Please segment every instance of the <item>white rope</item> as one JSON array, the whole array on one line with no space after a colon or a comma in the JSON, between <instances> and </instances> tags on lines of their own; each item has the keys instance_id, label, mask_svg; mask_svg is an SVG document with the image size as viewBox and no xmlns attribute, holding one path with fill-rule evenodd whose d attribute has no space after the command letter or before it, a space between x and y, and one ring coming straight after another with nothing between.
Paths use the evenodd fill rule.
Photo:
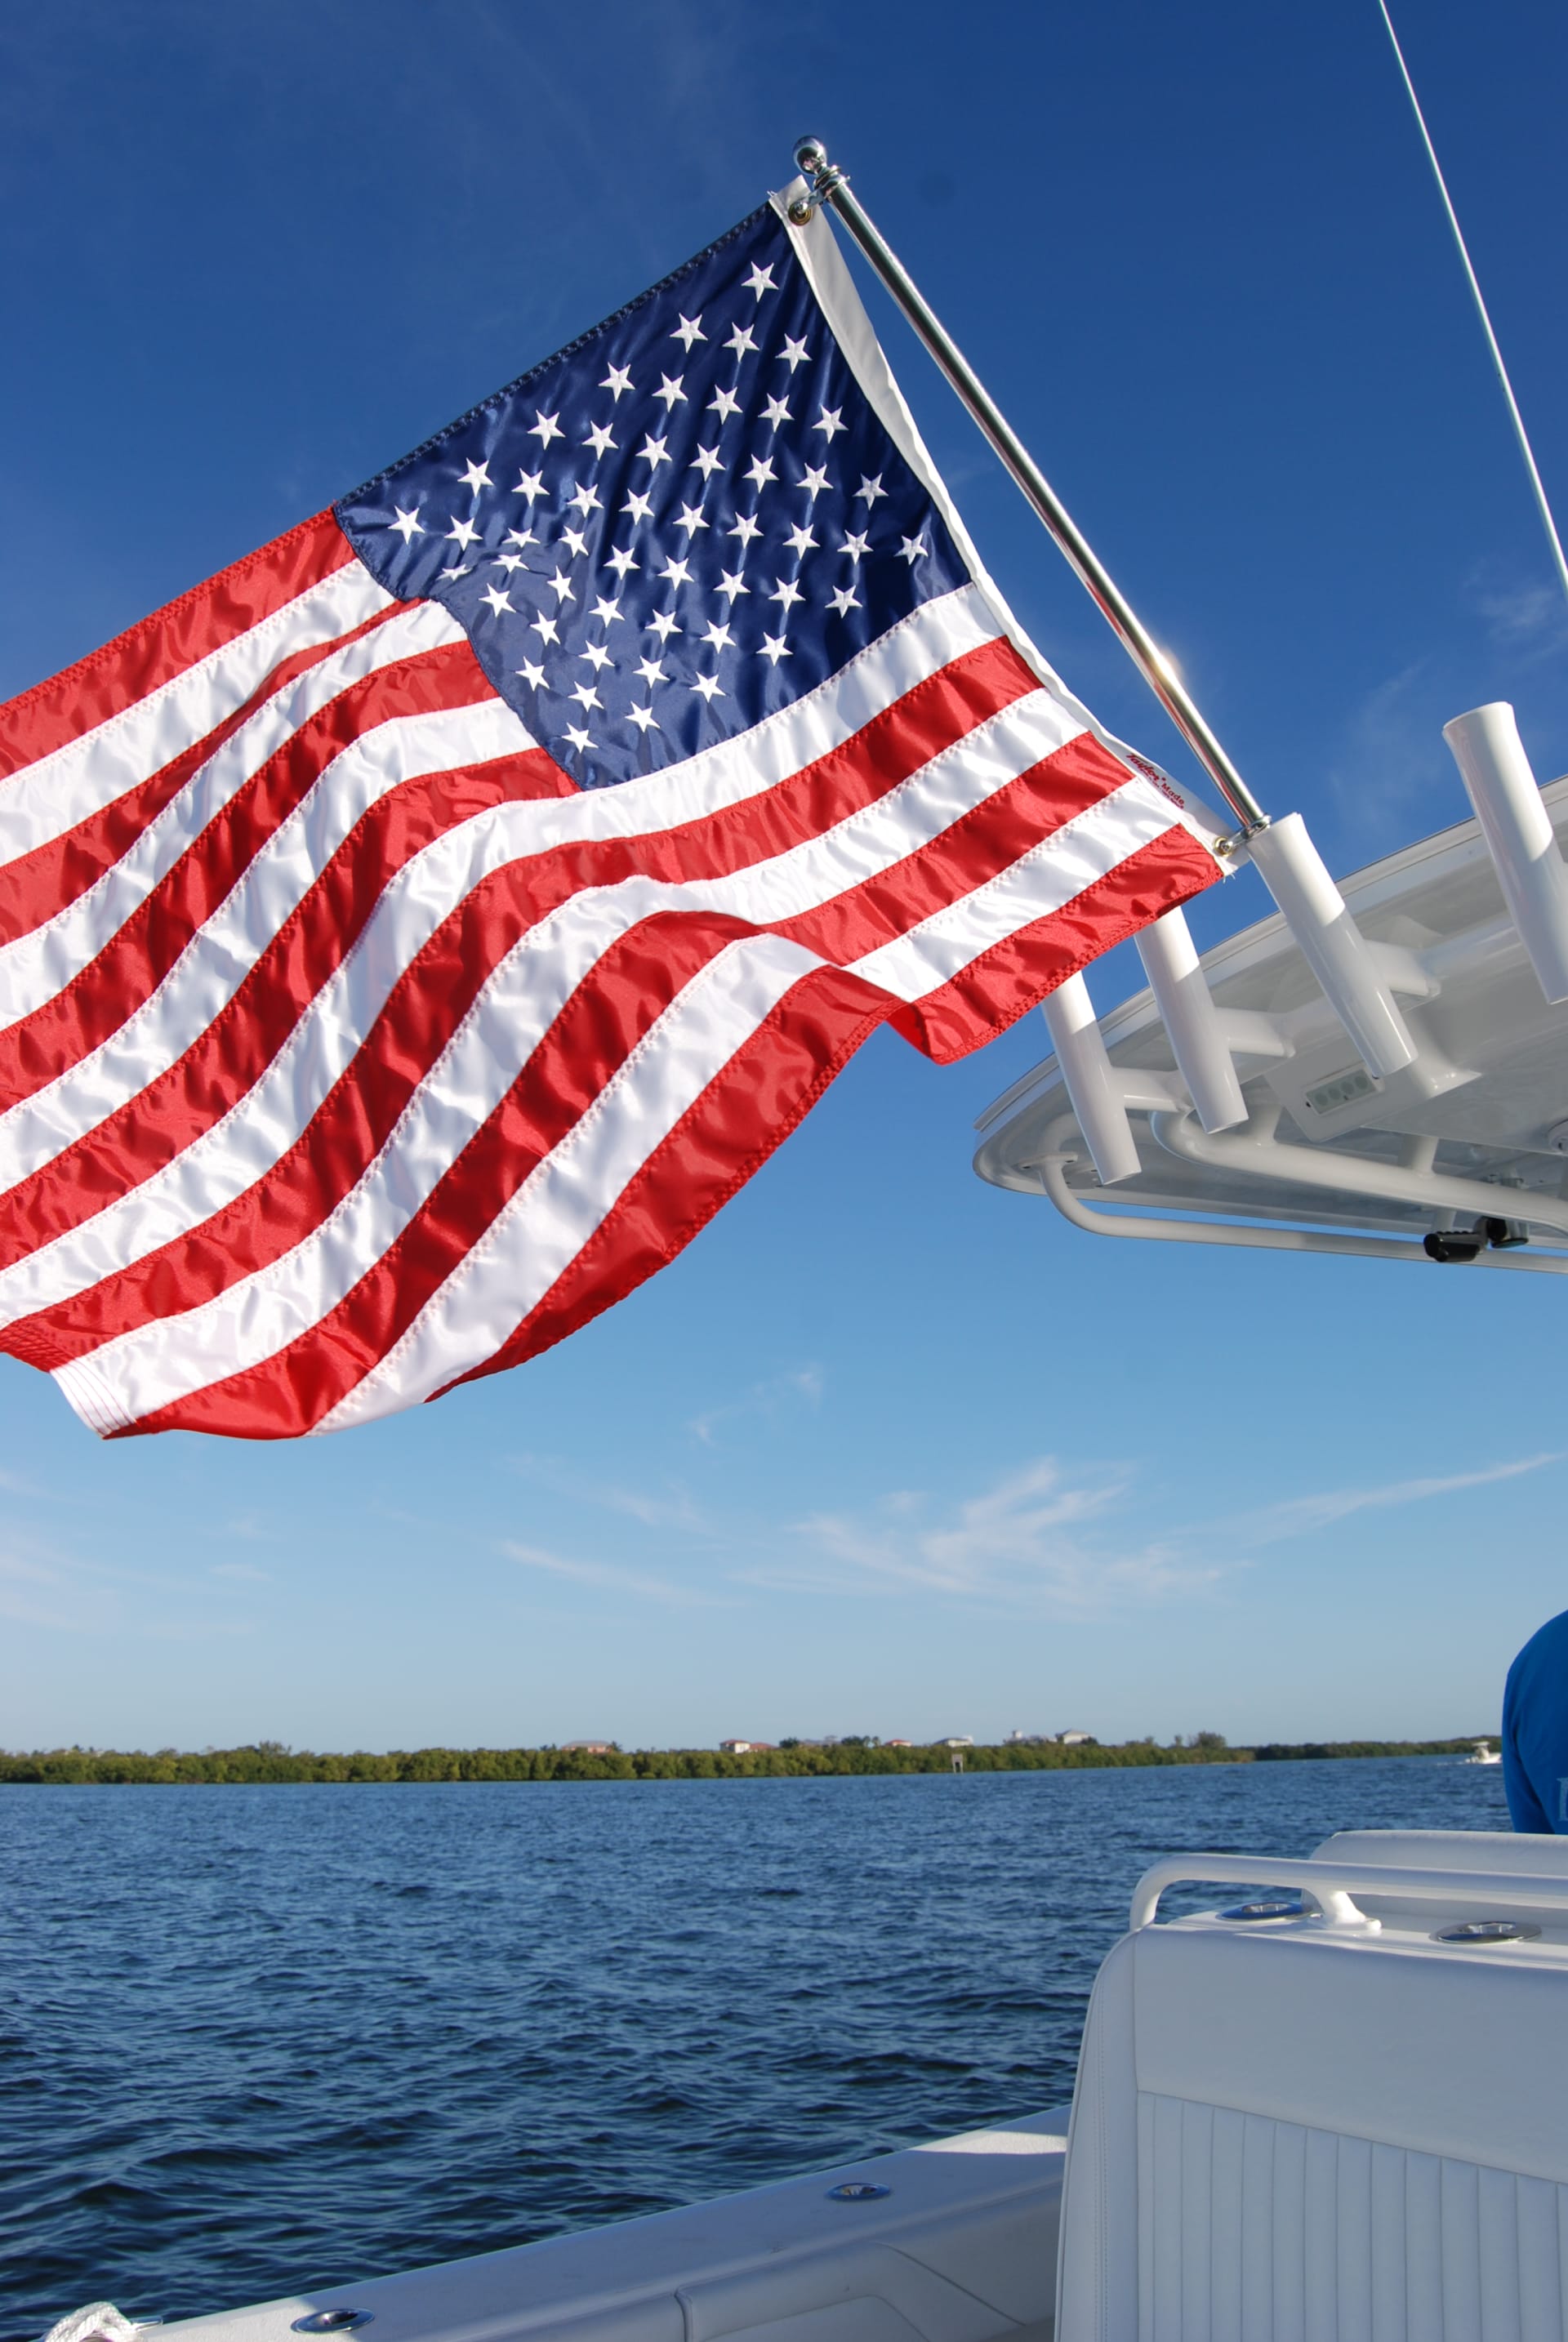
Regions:
<instances>
[{"instance_id":1,"label":"white rope","mask_svg":"<svg viewBox=\"0 0 1568 2342\"><path fill-rule=\"evenodd\" d=\"M1386 0L1377 0L1481 322L1532 485L1560 581L1568 596L1568 563L1524 424L1449 191L1389 10Z\"/></svg>"},{"instance_id":2,"label":"white rope","mask_svg":"<svg viewBox=\"0 0 1568 2342\"><path fill-rule=\"evenodd\" d=\"M44 2342L131 2342L140 2330L136 2323L125 2316L109 2301L97 2301L78 2309L57 2320L44 2338Z\"/></svg>"}]
</instances>

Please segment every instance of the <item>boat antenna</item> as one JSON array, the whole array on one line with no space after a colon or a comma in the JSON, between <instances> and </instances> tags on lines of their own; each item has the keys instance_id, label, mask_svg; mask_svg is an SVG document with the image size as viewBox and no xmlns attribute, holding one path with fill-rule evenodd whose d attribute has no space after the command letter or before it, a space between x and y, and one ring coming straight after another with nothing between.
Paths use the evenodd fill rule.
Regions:
<instances>
[{"instance_id":1,"label":"boat antenna","mask_svg":"<svg viewBox=\"0 0 1568 2342\"><path fill-rule=\"evenodd\" d=\"M1397 36L1386 0L1377 2L1431 167L1497 375L1548 540L1558 578L1568 596L1568 563L1515 395L1461 226L1406 61Z\"/></svg>"}]
</instances>

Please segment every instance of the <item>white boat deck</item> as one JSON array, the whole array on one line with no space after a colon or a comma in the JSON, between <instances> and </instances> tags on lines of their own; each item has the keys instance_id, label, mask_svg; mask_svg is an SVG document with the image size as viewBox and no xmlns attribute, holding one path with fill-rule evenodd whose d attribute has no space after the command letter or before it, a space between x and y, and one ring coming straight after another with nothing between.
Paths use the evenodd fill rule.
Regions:
<instances>
[{"instance_id":1,"label":"white boat deck","mask_svg":"<svg viewBox=\"0 0 1568 2342\"><path fill-rule=\"evenodd\" d=\"M369 2342L493 2342L548 2333L579 2342L715 2342L718 2337L783 2342L1050 2342L1055 2283L1057 2224L1068 2116L1064 2108L688 2207L454 2262L181 2322L166 2329L186 2342L294 2342L294 2322L315 2312L361 2312ZM885 2189L883 2195L844 2202L829 2192L849 2184Z\"/></svg>"}]
</instances>

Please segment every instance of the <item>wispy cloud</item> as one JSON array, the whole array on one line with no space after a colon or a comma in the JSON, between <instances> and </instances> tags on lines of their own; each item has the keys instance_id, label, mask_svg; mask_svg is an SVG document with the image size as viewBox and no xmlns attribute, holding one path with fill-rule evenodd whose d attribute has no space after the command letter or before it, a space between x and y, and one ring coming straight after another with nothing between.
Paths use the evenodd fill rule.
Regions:
<instances>
[{"instance_id":1,"label":"wispy cloud","mask_svg":"<svg viewBox=\"0 0 1568 2342\"><path fill-rule=\"evenodd\" d=\"M242 1561L225 1561L212 1566L210 1573L213 1576L231 1581L258 1584L269 1584L273 1582L273 1573Z\"/></svg>"},{"instance_id":2,"label":"wispy cloud","mask_svg":"<svg viewBox=\"0 0 1568 2342\"><path fill-rule=\"evenodd\" d=\"M1486 624L1494 644L1526 661L1557 656L1568 643L1568 611L1559 582L1554 578L1523 582L1502 579L1494 569L1486 565L1473 574L1468 583L1469 599Z\"/></svg>"},{"instance_id":3,"label":"wispy cloud","mask_svg":"<svg viewBox=\"0 0 1568 2342\"><path fill-rule=\"evenodd\" d=\"M1256 1546L1313 1533L1363 1511L1404 1506L1522 1476L1563 1460L1563 1453L1552 1452L1494 1465L1459 1474L1415 1477L1376 1486L1321 1492L1291 1498L1224 1523L1225 1533Z\"/></svg>"},{"instance_id":4,"label":"wispy cloud","mask_svg":"<svg viewBox=\"0 0 1568 2342\"><path fill-rule=\"evenodd\" d=\"M814 1408L821 1403L824 1388L824 1376L819 1366L810 1363L753 1385L747 1391L692 1418L685 1426L701 1444L713 1446L718 1427L746 1416L774 1417L786 1406L802 1404Z\"/></svg>"},{"instance_id":5,"label":"wispy cloud","mask_svg":"<svg viewBox=\"0 0 1568 2342\"><path fill-rule=\"evenodd\" d=\"M147 1638L155 1641L180 1643L200 1643L246 1636L253 1631L250 1622L243 1619L222 1619L205 1617L166 1617L148 1623L143 1630Z\"/></svg>"},{"instance_id":6,"label":"wispy cloud","mask_svg":"<svg viewBox=\"0 0 1568 2342\"><path fill-rule=\"evenodd\" d=\"M118 1614L115 1596L89 1581L67 1556L55 1551L35 1536L14 1533L0 1549L0 1616L18 1626L34 1626L65 1634L103 1632Z\"/></svg>"},{"instance_id":7,"label":"wispy cloud","mask_svg":"<svg viewBox=\"0 0 1568 2342\"><path fill-rule=\"evenodd\" d=\"M1131 1471L1070 1466L1058 1458L1040 1457L969 1496L942 1504L919 1491L892 1490L866 1507L811 1515L733 1576L740 1582L828 1596L924 1596L994 1611L1082 1618L1132 1606L1211 1598L1225 1580L1251 1567L1257 1551L1287 1539L1317 1535L1362 1512L1400 1507L1514 1479L1566 1459L1551 1452L1483 1466L1467 1471L1304 1494L1242 1516L1164 1526L1156 1536L1141 1537L1129 1524L1146 1497Z\"/></svg>"},{"instance_id":8,"label":"wispy cloud","mask_svg":"<svg viewBox=\"0 0 1568 2342\"><path fill-rule=\"evenodd\" d=\"M0 1619L58 1633L126 1640L193 1640L249 1633L251 1627L223 1605L223 1614L204 1615L201 1584L178 1576L84 1557L24 1531L13 1531L0 1549ZM208 1576L255 1580L267 1575L241 1562L213 1565Z\"/></svg>"},{"instance_id":9,"label":"wispy cloud","mask_svg":"<svg viewBox=\"0 0 1568 2342\"><path fill-rule=\"evenodd\" d=\"M1438 679L1429 658L1411 663L1366 692L1349 716L1329 772L1330 786L1342 804L1353 804L1363 828L1370 806L1389 824L1398 825L1411 798L1429 793L1434 779L1445 779L1449 771L1434 692Z\"/></svg>"},{"instance_id":10,"label":"wispy cloud","mask_svg":"<svg viewBox=\"0 0 1568 2342\"><path fill-rule=\"evenodd\" d=\"M1144 1541L1115 1535L1101 1526L1129 1499L1128 1477L1114 1472L1072 1472L1056 1458L1044 1457L1002 1477L978 1494L945 1506L913 1490L891 1492L869 1509L814 1515L794 1526L790 1552L757 1563L736 1574L749 1582L834 1593L920 1592L1001 1610L1080 1616L1132 1602L1164 1601L1205 1593L1224 1575L1224 1565L1185 1552L1175 1539Z\"/></svg>"},{"instance_id":11,"label":"wispy cloud","mask_svg":"<svg viewBox=\"0 0 1568 2342\"><path fill-rule=\"evenodd\" d=\"M249 1510L223 1522L221 1533L226 1536L249 1541L269 1540L275 1534L264 1514L256 1510Z\"/></svg>"},{"instance_id":12,"label":"wispy cloud","mask_svg":"<svg viewBox=\"0 0 1568 2342\"><path fill-rule=\"evenodd\" d=\"M709 1530L709 1521L687 1491L676 1485L657 1491L627 1488L568 1466L560 1459L527 1454L513 1459L513 1467L554 1493L572 1500L636 1520L644 1526L677 1529L698 1534Z\"/></svg>"},{"instance_id":13,"label":"wispy cloud","mask_svg":"<svg viewBox=\"0 0 1568 2342\"><path fill-rule=\"evenodd\" d=\"M701 1589L676 1584L649 1572L594 1560L564 1556L538 1546L504 1539L498 1548L505 1556L524 1566L585 1586L676 1606L704 1606L714 1598Z\"/></svg>"}]
</instances>

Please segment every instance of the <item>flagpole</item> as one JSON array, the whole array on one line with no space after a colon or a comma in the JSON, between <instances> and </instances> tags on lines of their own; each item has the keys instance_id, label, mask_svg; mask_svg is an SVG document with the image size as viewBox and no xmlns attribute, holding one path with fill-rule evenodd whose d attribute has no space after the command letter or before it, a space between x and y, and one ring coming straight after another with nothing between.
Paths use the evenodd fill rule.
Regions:
<instances>
[{"instance_id":1,"label":"flagpole","mask_svg":"<svg viewBox=\"0 0 1568 2342\"><path fill-rule=\"evenodd\" d=\"M1241 825L1244 839L1267 827L1269 820L1172 666L1111 576L1023 444L854 194L844 173L830 162L821 141L810 138L799 142L794 157L811 191L808 200L792 207L792 216L802 225L819 205L829 205L844 225L1105 616Z\"/></svg>"},{"instance_id":2,"label":"flagpole","mask_svg":"<svg viewBox=\"0 0 1568 2342\"><path fill-rule=\"evenodd\" d=\"M1372 1075L1385 1080L1415 1062L1419 1049L1371 947L1362 936L1298 816L1271 823L1174 670L1087 542L1041 471L853 193L844 172L831 163L820 140L799 141L794 155L809 194L790 205L791 218L803 226L819 205L830 205L844 225L1102 611L1240 824L1240 832L1221 849L1243 847L1265 882L1317 981ZM1079 1104L1069 1075L1069 1095Z\"/></svg>"}]
</instances>

